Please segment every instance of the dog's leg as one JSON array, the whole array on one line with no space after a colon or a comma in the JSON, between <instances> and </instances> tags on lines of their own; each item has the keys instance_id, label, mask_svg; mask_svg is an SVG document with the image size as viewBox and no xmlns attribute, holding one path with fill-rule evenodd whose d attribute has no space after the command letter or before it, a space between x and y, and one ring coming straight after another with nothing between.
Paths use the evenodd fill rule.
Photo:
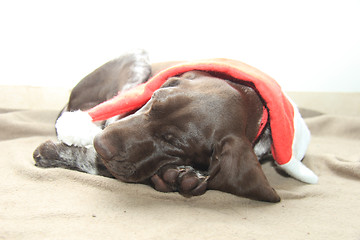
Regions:
<instances>
[{"instance_id":1,"label":"dog's leg","mask_svg":"<svg viewBox=\"0 0 360 240\"><path fill-rule=\"evenodd\" d=\"M156 174L151 178L151 182L152 182L155 189L162 192L169 192L178 191L182 195L186 197L196 196L204 194L206 192L208 176L201 172L189 166L174 166L170 165L164 167Z\"/></svg>"},{"instance_id":2,"label":"dog's leg","mask_svg":"<svg viewBox=\"0 0 360 240\"><path fill-rule=\"evenodd\" d=\"M82 147L69 146L62 143L56 143L49 140L40 145L33 153L33 157L36 163L35 164L36 166L46 168L52 168L57 167L79 171L96 175L100 175L108 177L112 177L112 175L108 172L106 168L102 163L95 150L93 147L88 148Z\"/></svg>"},{"instance_id":3,"label":"dog's leg","mask_svg":"<svg viewBox=\"0 0 360 240\"><path fill-rule=\"evenodd\" d=\"M68 111L87 110L99 104L116 96L119 92L128 90L148 80L151 74L151 65L147 53L142 50L137 50L123 55L113 60L106 63L95 70L84 78L72 89L68 105L65 110Z\"/></svg>"}]
</instances>

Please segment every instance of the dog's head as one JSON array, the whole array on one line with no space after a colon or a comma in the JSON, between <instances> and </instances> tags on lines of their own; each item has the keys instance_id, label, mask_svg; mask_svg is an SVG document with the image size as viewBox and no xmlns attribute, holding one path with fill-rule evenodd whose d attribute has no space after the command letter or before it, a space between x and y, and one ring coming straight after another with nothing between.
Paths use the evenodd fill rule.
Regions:
<instances>
[{"instance_id":1,"label":"dog's head","mask_svg":"<svg viewBox=\"0 0 360 240\"><path fill-rule=\"evenodd\" d=\"M212 176L213 182L213 188L255 198L257 193L243 194L237 192L239 181L224 183L223 178L236 178L247 184L251 182L271 189L252 150L252 142L256 136L262 111L262 105L256 94L250 88L242 86L233 86L226 81L214 77L207 73L195 71L191 71L180 76L168 79L144 106L135 113L108 126L94 140L95 149L101 157L109 171L117 178L126 182L141 182L153 176L158 170L167 165L188 165L208 172L212 166L217 165L214 161L220 162L220 171L217 171L217 176ZM250 157L243 158L240 151L249 151L245 155ZM233 173L224 171L235 171ZM229 188L229 184L234 186Z\"/></svg>"},{"instance_id":2,"label":"dog's head","mask_svg":"<svg viewBox=\"0 0 360 240\"><path fill-rule=\"evenodd\" d=\"M133 182L138 182L150 177L161 167L168 164L177 164L181 165L190 164L194 162L204 162L204 168L208 163L215 139L224 134L224 130L235 132L237 127L233 118L224 116L225 111L229 116L238 114L231 110L232 101L236 101L236 91L223 81L218 80L204 73L198 72L190 72L179 77L170 78L160 89L156 91L146 105L135 113L110 125L99 135L95 139L95 148L115 176L124 181Z\"/></svg>"}]
</instances>

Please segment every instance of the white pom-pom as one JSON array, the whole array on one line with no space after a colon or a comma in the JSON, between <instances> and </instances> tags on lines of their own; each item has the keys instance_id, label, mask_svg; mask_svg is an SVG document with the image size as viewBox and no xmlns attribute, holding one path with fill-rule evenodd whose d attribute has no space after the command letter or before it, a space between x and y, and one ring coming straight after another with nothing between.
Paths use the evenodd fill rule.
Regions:
<instances>
[{"instance_id":1,"label":"white pom-pom","mask_svg":"<svg viewBox=\"0 0 360 240\"><path fill-rule=\"evenodd\" d=\"M55 125L57 131L58 139L64 143L71 146L71 145L84 147L88 147L93 145L93 140L96 135L102 131L98 126L93 123L92 119L88 113L80 111L73 112L64 112L58 119Z\"/></svg>"}]
</instances>

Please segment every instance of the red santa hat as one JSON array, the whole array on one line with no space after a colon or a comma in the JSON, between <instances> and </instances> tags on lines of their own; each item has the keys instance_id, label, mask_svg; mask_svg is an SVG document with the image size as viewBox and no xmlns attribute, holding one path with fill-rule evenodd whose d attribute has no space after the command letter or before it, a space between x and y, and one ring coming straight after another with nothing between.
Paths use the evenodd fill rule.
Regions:
<instances>
[{"instance_id":1,"label":"red santa hat","mask_svg":"<svg viewBox=\"0 0 360 240\"><path fill-rule=\"evenodd\" d=\"M272 153L276 163L290 175L299 180L309 183L316 183L318 179L316 175L301 162L304 156L310 141L310 132L300 114L296 106L282 90L276 81L267 75L251 66L235 60L223 59L212 59L208 60L196 61L182 63L166 69L154 76L145 83L141 84L134 88L122 93L107 101L100 104L85 112L78 111L64 113L58 120L56 124L57 133L60 140L69 145L74 145L81 146L92 145L93 138L101 131L93 122L105 120L120 114L129 112L141 108L151 98L153 94L168 78L173 77L192 70L205 71L218 77L251 87L256 91L261 98L268 112L268 119L270 126L273 140L272 149ZM79 125L74 124L79 121Z\"/></svg>"}]
</instances>

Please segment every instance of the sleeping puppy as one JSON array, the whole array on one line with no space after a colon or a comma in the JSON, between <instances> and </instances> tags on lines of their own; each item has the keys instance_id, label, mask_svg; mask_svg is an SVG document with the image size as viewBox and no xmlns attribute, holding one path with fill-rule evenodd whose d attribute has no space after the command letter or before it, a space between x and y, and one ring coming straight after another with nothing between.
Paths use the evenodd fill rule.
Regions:
<instances>
[{"instance_id":1,"label":"sleeping puppy","mask_svg":"<svg viewBox=\"0 0 360 240\"><path fill-rule=\"evenodd\" d=\"M153 95L145 105L135 112L120 115L99 123L103 130L96 135L92 146L82 147L70 146L60 142L47 141L39 146L34 152L33 156L37 167L60 167L115 178L125 182L151 184L157 191L168 192L177 191L188 197L204 194L207 189L218 190L257 200L271 202L280 202L280 197L270 185L263 172L259 160L270 153L272 139L268 124L258 135L263 114L263 105L258 95L252 88L222 79L203 71L190 71L168 79ZM87 76L73 89L68 103L59 116L66 112L89 109L111 98L120 92L131 88L147 80L153 75L174 63L149 65L146 54L140 51L135 53L125 55L102 66Z\"/></svg>"}]
</instances>

